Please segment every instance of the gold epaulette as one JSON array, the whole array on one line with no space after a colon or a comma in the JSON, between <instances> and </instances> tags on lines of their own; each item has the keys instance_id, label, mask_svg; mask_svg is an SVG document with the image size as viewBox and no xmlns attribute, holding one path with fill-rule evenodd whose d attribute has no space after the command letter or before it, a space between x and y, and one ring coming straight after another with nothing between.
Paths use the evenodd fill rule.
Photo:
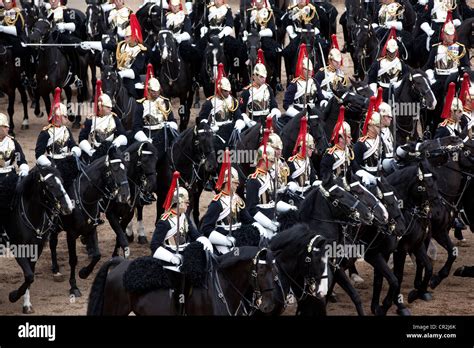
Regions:
<instances>
[{"instance_id":1,"label":"gold epaulette","mask_svg":"<svg viewBox=\"0 0 474 348\"><path fill-rule=\"evenodd\" d=\"M10 138L13 140L15 139L14 136L8 135L6 136Z\"/></svg>"},{"instance_id":2,"label":"gold epaulette","mask_svg":"<svg viewBox=\"0 0 474 348\"><path fill-rule=\"evenodd\" d=\"M117 117L119 116L115 113L113 112L112 112L111 111L112 116Z\"/></svg>"},{"instance_id":3,"label":"gold epaulette","mask_svg":"<svg viewBox=\"0 0 474 348\"><path fill-rule=\"evenodd\" d=\"M327 150L327 153L332 155L336 150L337 148L337 146L334 146L330 148Z\"/></svg>"},{"instance_id":4,"label":"gold epaulette","mask_svg":"<svg viewBox=\"0 0 474 348\"><path fill-rule=\"evenodd\" d=\"M53 126L52 125L51 123L47 125L42 128L43 131L46 131Z\"/></svg>"},{"instance_id":5,"label":"gold epaulette","mask_svg":"<svg viewBox=\"0 0 474 348\"><path fill-rule=\"evenodd\" d=\"M147 98L144 98L137 100L137 103L143 103L146 99Z\"/></svg>"},{"instance_id":6,"label":"gold epaulette","mask_svg":"<svg viewBox=\"0 0 474 348\"><path fill-rule=\"evenodd\" d=\"M232 112L233 112L239 107L239 103L237 99L233 97L232 96L233 104L233 108L232 106L229 110Z\"/></svg>"},{"instance_id":7,"label":"gold epaulette","mask_svg":"<svg viewBox=\"0 0 474 348\"><path fill-rule=\"evenodd\" d=\"M207 100L211 100L214 96L215 95L208 97Z\"/></svg>"},{"instance_id":8,"label":"gold epaulette","mask_svg":"<svg viewBox=\"0 0 474 348\"><path fill-rule=\"evenodd\" d=\"M291 82L291 83L295 83L302 78L299 77L294 78Z\"/></svg>"},{"instance_id":9,"label":"gold epaulette","mask_svg":"<svg viewBox=\"0 0 474 348\"><path fill-rule=\"evenodd\" d=\"M160 220L166 221L166 220L174 215L172 212L168 211L168 212L163 213L161 216Z\"/></svg>"},{"instance_id":10,"label":"gold epaulette","mask_svg":"<svg viewBox=\"0 0 474 348\"><path fill-rule=\"evenodd\" d=\"M359 137L358 141L363 142L365 142L368 138L368 136L364 136L360 138Z\"/></svg>"},{"instance_id":11,"label":"gold epaulette","mask_svg":"<svg viewBox=\"0 0 474 348\"><path fill-rule=\"evenodd\" d=\"M140 43L138 43L138 45L141 51L147 51L147 47Z\"/></svg>"},{"instance_id":12,"label":"gold epaulette","mask_svg":"<svg viewBox=\"0 0 474 348\"><path fill-rule=\"evenodd\" d=\"M288 162L293 162L297 157L297 155L293 155L295 156L292 156L288 158Z\"/></svg>"},{"instance_id":13,"label":"gold epaulette","mask_svg":"<svg viewBox=\"0 0 474 348\"><path fill-rule=\"evenodd\" d=\"M250 89L252 86L252 84L250 84L246 86L242 89L246 90Z\"/></svg>"},{"instance_id":14,"label":"gold epaulette","mask_svg":"<svg viewBox=\"0 0 474 348\"><path fill-rule=\"evenodd\" d=\"M215 195L213 199L213 201L219 201L219 200L222 195L222 193L218 193L220 194Z\"/></svg>"},{"instance_id":15,"label":"gold epaulette","mask_svg":"<svg viewBox=\"0 0 474 348\"><path fill-rule=\"evenodd\" d=\"M450 124L454 124L455 122L450 119L447 119L445 120L439 124L439 127L445 127L449 125Z\"/></svg>"}]
</instances>

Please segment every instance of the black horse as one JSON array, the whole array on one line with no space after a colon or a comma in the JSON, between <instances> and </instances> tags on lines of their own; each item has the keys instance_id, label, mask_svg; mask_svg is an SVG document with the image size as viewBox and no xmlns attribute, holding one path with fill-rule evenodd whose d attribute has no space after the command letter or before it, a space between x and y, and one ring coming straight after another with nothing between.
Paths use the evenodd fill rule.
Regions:
<instances>
[{"instance_id":1,"label":"black horse","mask_svg":"<svg viewBox=\"0 0 474 348\"><path fill-rule=\"evenodd\" d=\"M111 146L106 155L99 158L85 168L81 167L80 173L69 188L68 192L75 202L76 207L71 215L61 217L61 225L67 233L67 241L69 256L69 264L71 269L70 278L70 295L78 297L82 295L76 284L75 269L77 264L76 239L81 235L85 237L88 243L92 258L89 264L80 270L79 275L82 280L88 277L101 257L98 247L96 228L100 221L100 213L106 211L111 202L117 200L118 203L124 203L130 200L130 190L127 178L127 173L120 150ZM52 233L50 241L53 275L60 277L56 249L58 240L57 233ZM122 237L118 234L117 238Z\"/></svg>"},{"instance_id":2,"label":"black horse","mask_svg":"<svg viewBox=\"0 0 474 348\"><path fill-rule=\"evenodd\" d=\"M115 103L113 110L118 116L126 130L131 130L133 125L133 119L137 105L136 100L131 96L129 94L126 88L123 84L122 78L118 74L117 70L111 65L106 65L102 67L101 77L103 93L107 94Z\"/></svg>"},{"instance_id":3,"label":"black horse","mask_svg":"<svg viewBox=\"0 0 474 348\"><path fill-rule=\"evenodd\" d=\"M215 80L217 77L217 72L218 64L223 63L226 73L229 69L225 54L224 55L223 43L220 43L218 36L211 36L207 45L204 52L203 59L203 63L201 67L200 74L201 79L200 80L204 93L207 98L215 94ZM198 93L198 89L196 92Z\"/></svg>"},{"instance_id":4,"label":"black horse","mask_svg":"<svg viewBox=\"0 0 474 348\"><path fill-rule=\"evenodd\" d=\"M9 294L9 301L16 302L24 295L23 313L27 314L34 313L30 300L29 289L34 280L34 276L36 263L40 256L45 242L59 220L59 214L68 215L73 211L74 205L63 187L61 177L58 171L52 167L36 167L32 168L28 176L21 181L16 190L12 213L11 228L7 232L11 245L29 247L25 255L16 255L16 260L22 269L24 276L24 281L20 287Z\"/></svg>"},{"instance_id":5,"label":"black horse","mask_svg":"<svg viewBox=\"0 0 474 348\"><path fill-rule=\"evenodd\" d=\"M352 45L350 52L351 53L351 57L354 63L354 75L363 80L367 75L369 70L378 57L381 48L381 44L374 31L369 20L367 18L363 18L351 28L350 32Z\"/></svg>"},{"instance_id":6,"label":"black horse","mask_svg":"<svg viewBox=\"0 0 474 348\"><path fill-rule=\"evenodd\" d=\"M272 252L265 248L260 250L256 247L242 247L217 258L208 253L206 275L201 287L194 286L191 291L186 292L184 308L185 315L234 315L241 314L242 304L247 305L254 311L258 309L265 314L273 311L276 304L282 301L278 273ZM124 275L132 261L114 258L102 266L95 279L91 289L87 315L128 315L131 311L138 315L177 315L181 314L174 302L173 296L170 297L170 289L165 287L145 290L140 293L129 293L124 287ZM172 279L176 277L176 272L166 271L162 278ZM189 273L182 269L185 276L189 282ZM110 266L114 268L109 272Z\"/></svg>"}]
</instances>

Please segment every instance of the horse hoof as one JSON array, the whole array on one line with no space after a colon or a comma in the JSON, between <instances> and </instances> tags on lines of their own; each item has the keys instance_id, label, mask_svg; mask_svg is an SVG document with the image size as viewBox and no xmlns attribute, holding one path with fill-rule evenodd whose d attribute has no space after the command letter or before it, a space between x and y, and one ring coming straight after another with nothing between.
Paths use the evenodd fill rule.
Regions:
<instances>
[{"instance_id":1,"label":"horse hoof","mask_svg":"<svg viewBox=\"0 0 474 348\"><path fill-rule=\"evenodd\" d=\"M34 312L33 307L31 306L23 306L23 314L33 314Z\"/></svg>"},{"instance_id":2,"label":"horse hoof","mask_svg":"<svg viewBox=\"0 0 474 348\"><path fill-rule=\"evenodd\" d=\"M18 294L18 290L15 290L9 293L9 301L13 303L15 303L19 298Z\"/></svg>"},{"instance_id":3,"label":"horse hoof","mask_svg":"<svg viewBox=\"0 0 474 348\"><path fill-rule=\"evenodd\" d=\"M412 303L413 302L417 299L421 297L420 296L417 290L414 290L410 291L410 292L408 296L408 303Z\"/></svg>"},{"instance_id":4,"label":"horse hoof","mask_svg":"<svg viewBox=\"0 0 474 348\"><path fill-rule=\"evenodd\" d=\"M57 272L53 274L53 281L56 282L64 282L65 280L65 279L64 275L59 272Z\"/></svg>"},{"instance_id":5,"label":"horse hoof","mask_svg":"<svg viewBox=\"0 0 474 348\"><path fill-rule=\"evenodd\" d=\"M71 288L70 291L70 295L74 297L82 297L82 295L79 289L77 288Z\"/></svg>"},{"instance_id":6,"label":"horse hoof","mask_svg":"<svg viewBox=\"0 0 474 348\"><path fill-rule=\"evenodd\" d=\"M128 243L132 243L134 240L134 236L133 234L131 235L126 234L128 235L126 235Z\"/></svg>"},{"instance_id":7,"label":"horse hoof","mask_svg":"<svg viewBox=\"0 0 474 348\"><path fill-rule=\"evenodd\" d=\"M37 116L38 118L42 118L44 116L44 112L42 112L38 115Z\"/></svg>"},{"instance_id":8,"label":"horse hoof","mask_svg":"<svg viewBox=\"0 0 474 348\"><path fill-rule=\"evenodd\" d=\"M441 280L439 276L437 275L433 275L430 281L430 286L433 290L434 289L441 283Z\"/></svg>"},{"instance_id":9,"label":"horse hoof","mask_svg":"<svg viewBox=\"0 0 474 348\"><path fill-rule=\"evenodd\" d=\"M408 308L405 308L401 309L397 309L397 314L401 316L411 316L411 313L409 309Z\"/></svg>"},{"instance_id":10,"label":"horse hoof","mask_svg":"<svg viewBox=\"0 0 474 348\"><path fill-rule=\"evenodd\" d=\"M91 272L88 271L86 267L85 267L81 269L78 274L81 279L85 279L89 276Z\"/></svg>"},{"instance_id":11,"label":"horse hoof","mask_svg":"<svg viewBox=\"0 0 474 348\"><path fill-rule=\"evenodd\" d=\"M422 294L418 297L422 300L425 301L431 301L433 298L432 294L430 292L426 292Z\"/></svg>"},{"instance_id":12,"label":"horse hoof","mask_svg":"<svg viewBox=\"0 0 474 348\"><path fill-rule=\"evenodd\" d=\"M459 276L462 277L463 275L463 273L465 266L463 266L455 270L456 271L452 274L455 276Z\"/></svg>"},{"instance_id":13,"label":"horse hoof","mask_svg":"<svg viewBox=\"0 0 474 348\"><path fill-rule=\"evenodd\" d=\"M333 303L337 303L338 301L337 295L333 293L332 294L328 296L328 298L329 302Z\"/></svg>"},{"instance_id":14,"label":"horse hoof","mask_svg":"<svg viewBox=\"0 0 474 348\"><path fill-rule=\"evenodd\" d=\"M29 125L22 125L21 128L21 130L28 130L29 129Z\"/></svg>"},{"instance_id":15,"label":"horse hoof","mask_svg":"<svg viewBox=\"0 0 474 348\"><path fill-rule=\"evenodd\" d=\"M280 83L279 82L276 86L276 90L279 92L283 92L284 90L283 85Z\"/></svg>"},{"instance_id":16,"label":"horse hoof","mask_svg":"<svg viewBox=\"0 0 474 348\"><path fill-rule=\"evenodd\" d=\"M147 240L146 236L139 236L138 239L138 244L142 244L143 245L148 244L148 240Z\"/></svg>"}]
</instances>

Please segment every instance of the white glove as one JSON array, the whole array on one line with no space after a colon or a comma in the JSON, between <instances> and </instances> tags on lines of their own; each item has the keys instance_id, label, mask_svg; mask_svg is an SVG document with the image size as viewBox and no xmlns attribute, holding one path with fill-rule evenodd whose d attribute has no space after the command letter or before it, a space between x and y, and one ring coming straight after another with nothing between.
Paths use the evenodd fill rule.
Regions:
<instances>
[{"instance_id":1,"label":"white glove","mask_svg":"<svg viewBox=\"0 0 474 348\"><path fill-rule=\"evenodd\" d=\"M81 156L82 152L81 150L78 146L74 146L71 150L71 152L74 156L79 158Z\"/></svg>"},{"instance_id":2,"label":"white glove","mask_svg":"<svg viewBox=\"0 0 474 348\"><path fill-rule=\"evenodd\" d=\"M239 119L235 122L234 129L235 129L239 132L241 132L243 128L245 128L246 125L244 121L240 119Z\"/></svg>"},{"instance_id":3,"label":"white glove","mask_svg":"<svg viewBox=\"0 0 474 348\"><path fill-rule=\"evenodd\" d=\"M214 125L210 127L213 132L215 133L219 130L219 126L215 125Z\"/></svg>"},{"instance_id":4,"label":"white glove","mask_svg":"<svg viewBox=\"0 0 474 348\"><path fill-rule=\"evenodd\" d=\"M375 97L377 94L377 83L372 83L370 84L369 85L369 86L372 91Z\"/></svg>"},{"instance_id":5,"label":"white glove","mask_svg":"<svg viewBox=\"0 0 474 348\"><path fill-rule=\"evenodd\" d=\"M147 142L152 143L152 140L146 136L144 132L142 131L138 131L133 138L139 142Z\"/></svg>"},{"instance_id":6,"label":"white glove","mask_svg":"<svg viewBox=\"0 0 474 348\"><path fill-rule=\"evenodd\" d=\"M320 30L317 28L314 28L314 32L316 36L317 35L320 33Z\"/></svg>"},{"instance_id":7,"label":"white glove","mask_svg":"<svg viewBox=\"0 0 474 348\"><path fill-rule=\"evenodd\" d=\"M208 251L213 252L213 247L211 243L208 238L204 237L206 236L202 236L196 239L196 241L200 242L203 246L204 250Z\"/></svg>"},{"instance_id":8,"label":"white glove","mask_svg":"<svg viewBox=\"0 0 474 348\"><path fill-rule=\"evenodd\" d=\"M453 23L455 27L459 27L461 25L461 21L459 19L455 19L454 18Z\"/></svg>"},{"instance_id":9,"label":"white glove","mask_svg":"<svg viewBox=\"0 0 474 348\"><path fill-rule=\"evenodd\" d=\"M232 27L226 26L222 29L221 33L219 33L219 38L221 38L225 36L229 36L232 35L233 31Z\"/></svg>"},{"instance_id":10,"label":"white glove","mask_svg":"<svg viewBox=\"0 0 474 348\"><path fill-rule=\"evenodd\" d=\"M270 113L269 116L274 116L278 119L280 116L281 118L281 111L277 108L273 108Z\"/></svg>"},{"instance_id":11,"label":"white glove","mask_svg":"<svg viewBox=\"0 0 474 348\"><path fill-rule=\"evenodd\" d=\"M85 152L85 153L91 157L95 151L91 146L89 142L85 139L79 143L79 145L80 149Z\"/></svg>"},{"instance_id":12,"label":"white glove","mask_svg":"<svg viewBox=\"0 0 474 348\"><path fill-rule=\"evenodd\" d=\"M110 11L115 8L115 4L105 3L106 4L102 4L101 7L104 13Z\"/></svg>"},{"instance_id":13,"label":"white glove","mask_svg":"<svg viewBox=\"0 0 474 348\"><path fill-rule=\"evenodd\" d=\"M375 29L379 27L380 26L376 23L372 23L371 25L373 29Z\"/></svg>"},{"instance_id":14,"label":"white glove","mask_svg":"<svg viewBox=\"0 0 474 348\"><path fill-rule=\"evenodd\" d=\"M369 173L364 170L358 170L355 174L362 178L361 179L362 183L367 186L367 185L371 185L376 183L376 177Z\"/></svg>"},{"instance_id":15,"label":"white glove","mask_svg":"<svg viewBox=\"0 0 474 348\"><path fill-rule=\"evenodd\" d=\"M174 254L170 261L170 263L175 264L173 265L180 266L182 263L182 255L178 254Z\"/></svg>"},{"instance_id":16,"label":"white glove","mask_svg":"<svg viewBox=\"0 0 474 348\"><path fill-rule=\"evenodd\" d=\"M242 37L243 42L246 42L247 40L248 35L248 31L245 30L243 33L243 39Z\"/></svg>"},{"instance_id":17,"label":"white glove","mask_svg":"<svg viewBox=\"0 0 474 348\"><path fill-rule=\"evenodd\" d=\"M208 30L208 28L204 26L202 28L201 26L200 33L201 38L205 36L207 34Z\"/></svg>"},{"instance_id":18,"label":"white glove","mask_svg":"<svg viewBox=\"0 0 474 348\"><path fill-rule=\"evenodd\" d=\"M427 4L428 2L428 0L418 0L418 4L422 5L423 6Z\"/></svg>"},{"instance_id":19,"label":"white glove","mask_svg":"<svg viewBox=\"0 0 474 348\"><path fill-rule=\"evenodd\" d=\"M36 161L37 165L42 166L51 166L52 164L50 160L44 155L41 155Z\"/></svg>"},{"instance_id":20,"label":"white glove","mask_svg":"<svg viewBox=\"0 0 474 348\"><path fill-rule=\"evenodd\" d=\"M430 38L435 32L430 26L429 23L425 22L421 24L420 27Z\"/></svg>"},{"instance_id":21,"label":"white glove","mask_svg":"<svg viewBox=\"0 0 474 348\"><path fill-rule=\"evenodd\" d=\"M48 11L51 9L51 4L47 2L44 2L43 5L44 9Z\"/></svg>"},{"instance_id":22,"label":"white glove","mask_svg":"<svg viewBox=\"0 0 474 348\"><path fill-rule=\"evenodd\" d=\"M83 41L82 43L81 41L80 47L84 50L94 50L101 51L103 50L102 43L99 41Z\"/></svg>"},{"instance_id":23,"label":"white glove","mask_svg":"<svg viewBox=\"0 0 474 348\"><path fill-rule=\"evenodd\" d=\"M430 84L432 84L436 82L434 75L434 71L432 69L428 69L425 71L427 75L430 82Z\"/></svg>"},{"instance_id":24,"label":"white glove","mask_svg":"<svg viewBox=\"0 0 474 348\"><path fill-rule=\"evenodd\" d=\"M296 211L297 209L297 207L293 205L287 203L283 201L278 201L276 207L277 212L280 213L285 213L289 211Z\"/></svg>"},{"instance_id":25,"label":"white glove","mask_svg":"<svg viewBox=\"0 0 474 348\"><path fill-rule=\"evenodd\" d=\"M181 42L181 38L180 34L175 34L174 37L178 44L182 43Z\"/></svg>"},{"instance_id":26,"label":"white glove","mask_svg":"<svg viewBox=\"0 0 474 348\"><path fill-rule=\"evenodd\" d=\"M0 32L3 32L9 35L17 37L17 30L15 26L2 26L4 25L0 26Z\"/></svg>"},{"instance_id":27,"label":"white glove","mask_svg":"<svg viewBox=\"0 0 474 348\"><path fill-rule=\"evenodd\" d=\"M177 123L173 121L169 121L168 123L167 121L167 125L171 128L177 131L178 130L178 126Z\"/></svg>"},{"instance_id":28,"label":"white glove","mask_svg":"<svg viewBox=\"0 0 474 348\"><path fill-rule=\"evenodd\" d=\"M294 193L295 192L299 189L299 187L297 183L295 182L291 181L287 183L288 190L289 190Z\"/></svg>"},{"instance_id":29,"label":"white glove","mask_svg":"<svg viewBox=\"0 0 474 348\"><path fill-rule=\"evenodd\" d=\"M28 164L24 163L19 166L19 175L20 177L24 177L28 175L29 171L29 167Z\"/></svg>"},{"instance_id":30,"label":"white glove","mask_svg":"<svg viewBox=\"0 0 474 348\"><path fill-rule=\"evenodd\" d=\"M292 25L290 25L286 27L286 31L288 34L290 38L290 39L294 39L297 35L294 30L294 29Z\"/></svg>"},{"instance_id":31,"label":"white glove","mask_svg":"<svg viewBox=\"0 0 474 348\"><path fill-rule=\"evenodd\" d=\"M260 29L259 36L262 37L272 37L273 35L272 31L270 30L272 29L266 28L261 30Z\"/></svg>"},{"instance_id":32,"label":"white glove","mask_svg":"<svg viewBox=\"0 0 474 348\"><path fill-rule=\"evenodd\" d=\"M118 74L123 80L123 78L127 78L134 79L135 77L135 73L133 69L126 69L119 71Z\"/></svg>"},{"instance_id":33,"label":"white glove","mask_svg":"<svg viewBox=\"0 0 474 348\"><path fill-rule=\"evenodd\" d=\"M254 216L254 220L264 227L265 228L275 232L278 230L278 225L271 220L261 212L257 212Z\"/></svg>"},{"instance_id":34,"label":"white glove","mask_svg":"<svg viewBox=\"0 0 474 348\"><path fill-rule=\"evenodd\" d=\"M57 24L57 28L62 32L66 30L71 32L75 31L76 28L75 23L69 22L71 23L59 23Z\"/></svg>"},{"instance_id":35,"label":"white glove","mask_svg":"<svg viewBox=\"0 0 474 348\"><path fill-rule=\"evenodd\" d=\"M56 25L58 30L62 32L65 30L65 26L63 25L66 23L57 23L57 25Z\"/></svg>"},{"instance_id":36,"label":"white glove","mask_svg":"<svg viewBox=\"0 0 474 348\"><path fill-rule=\"evenodd\" d=\"M0 25L0 33L4 31L4 27L6 26Z\"/></svg>"},{"instance_id":37,"label":"white glove","mask_svg":"<svg viewBox=\"0 0 474 348\"><path fill-rule=\"evenodd\" d=\"M323 108L325 108L327 106L328 102L327 100L322 100L320 103L320 107Z\"/></svg>"},{"instance_id":38,"label":"white glove","mask_svg":"<svg viewBox=\"0 0 474 348\"><path fill-rule=\"evenodd\" d=\"M396 30L402 30L403 28L402 22L398 21L387 21L384 26L385 28L390 29L393 27L395 27Z\"/></svg>"},{"instance_id":39,"label":"white glove","mask_svg":"<svg viewBox=\"0 0 474 348\"><path fill-rule=\"evenodd\" d=\"M187 1L189 2L185 2L185 7L188 14L188 15L192 13L193 11L193 6L192 2L191 2Z\"/></svg>"},{"instance_id":40,"label":"white glove","mask_svg":"<svg viewBox=\"0 0 474 348\"><path fill-rule=\"evenodd\" d=\"M128 140L125 135L120 135L112 141L112 146L118 147L122 146L126 146L128 142Z\"/></svg>"}]
</instances>

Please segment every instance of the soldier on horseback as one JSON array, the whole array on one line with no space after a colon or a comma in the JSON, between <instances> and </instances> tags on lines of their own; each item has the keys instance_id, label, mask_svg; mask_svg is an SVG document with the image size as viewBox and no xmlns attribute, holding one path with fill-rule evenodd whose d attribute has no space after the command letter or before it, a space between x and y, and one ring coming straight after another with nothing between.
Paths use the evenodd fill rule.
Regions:
<instances>
[{"instance_id":1,"label":"soldier on horseback","mask_svg":"<svg viewBox=\"0 0 474 348\"><path fill-rule=\"evenodd\" d=\"M11 204L14 196L17 183L19 178L26 176L29 172L29 167L22 149L19 143L12 137L8 135L9 123L7 116L0 112L0 236L5 232L10 230L9 223L11 216ZM19 170L18 175L15 169L15 164L17 165Z\"/></svg>"},{"instance_id":2,"label":"soldier on horseback","mask_svg":"<svg viewBox=\"0 0 474 348\"><path fill-rule=\"evenodd\" d=\"M426 72L429 78L436 81L432 88L436 96L440 96L444 91L445 82L449 75L459 73L459 69L469 69L470 64L466 48L464 45L456 41L456 30L450 14L448 14L446 21L441 31L441 42L433 45L427 62L423 68Z\"/></svg>"},{"instance_id":3,"label":"soldier on horseback","mask_svg":"<svg viewBox=\"0 0 474 348\"><path fill-rule=\"evenodd\" d=\"M71 44L79 44L82 40L74 34L80 29L76 28L75 17L75 12L69 9L61 2L65 0L51 0L51 7L48 11L47 18L51 23L59 32L58 39L58 43ZM75 78L74 82L77 87L82 87L82 82L79 77L83 75L81 69L82 69L79 58L79 54L86 54L81 50L74 47L64 47L63 49L67 56L71 65L71 72Z\"/></svg>"},{"instance_id":4,"label":"soldier on horseback","mask_svg":"<svg viewBox=\"0 0 474 348\"><path fill-rule=\"evenodd\" d=\"M271 132L268 138L268 144L272 147L275 152L275 165L271 167L270 172L270 176L275 183L275 175L279 175L276 182L277 187L276 188L278 193L286 189L290 173L290 169L286 161L282 156L283 144L281 139L279 135L273 132Z\"/></svg>"},{"instance_id":5,"label":"soldier on horseback","mask_svg":"<svg viewBox=\"0 0 474 348\"><path fill-rule=\"evenodd\" d=\"M418 2L422 5L427 5L427 10L422 12L423 15L421 19L422 23L420 27L426 34L429 38L430 45L428 47L439 42L441 30L450 12L452 13L453 23L455 27L459 27L461 23L459 12L457 8L456 0L421 0Z\"/></svg>"},{"instance_id":6,"label":"soldier on horseback","mask_svg":"<svg viewBox=\"0 0 474 348\"><path fill-rule=\"evenodd\" d=\"M134 139L141 142L145 141L152 142L158 150L158 162L166 155L166 137L172 135L167 131L168 127L175 131L179 130L171 108L171 103L169 99L160 95L161 89L160 83L153 75L153 67L150 63L148 66L145 84L144 98L138 101L133 124ZM168 141L168 145L173 141L172 137Z\"/></svg>"},{"instance_id":7,"label":"soldier on horseback","mask_svg":"<svg viewBox=\"0 0 474 348\"><path fill-rule=\"evenodd\" d=\"M209 205L208 209L201 222L201 232L208 237L210 241L220 253L225 254L235 245L235 240L231 232L241 228L242 224L252 224L254 220L249 213L242 198L235 192L239 184L239 178L237 170L231 167L229 151L227 149L226 154L226 159L222 165L218 180L216 184L216 190L220 191L213 199Z\"/></svg>"},{"instance_id":8,"label":"soldier on horseback","mask_svg":"<svg viewBox=\"0 0 474 348\"><path fill-rule=\"evenodd\" d=\"M273 117L274 116L277 118L281 116L272 88L266 83L267 71L265 66L263 63L263 51L259 49L257 63L254 68L253 75L253 80L252 84L244 88L240 98L240 109L243 119L249 128L257 122L264 124L267 116Z\"/></svg>"},{"instance_id":9,"label":"soldier on horseback","mask_svg":"<svg viewBox=\"0 0 474 348\"><path fill-rule=\"evenodd\" d=\"M380 135L381 137L383 150L382 151L382 166L385 173L391 172L395 162L394 155L395 157L395 143L393 135L391 129L391 124L393 119L392 110L391 106L387 103L381 102L378 109L381 119L381 131Z\"/></svg>"},{"instance_id":10,"label":"soldier on horseback","mask_svg":"<svg viewBox=\"0 0 474 348\"><path fill-rule=\"evenodd\" d=\"M216 81L216 94L206 100L201 109L197 121L209 123L213 131L217 132L221 126L234 123L234 129L240 132L245 126L239 106L239 101L230 94L231 90L230 82L224 75L224 68L222 62L218 68L218 75Z\"/></svg>"},{"instance_id":11,"label":"soldier on horseback","mask_svg":"<svg viewBox=\"0 0 474 348\"><path fill-rule=\"evenodd\" d=\"M316 99L324 99L324 98L319 89L319 85L313 77L313 65L306 52L306 47L303 43L300 48L300 49L295 77L288 86L285 92L283 103L283 106L286 111L285 116L291 118L295 116L303 110L305 105L311 107L315 106Z\"/></svg>"},{"instance_id":12,"label":"soldier on horseback","mask_svg":"<svg viewBox=\"0 0 474 348\"><path fill-rule=\"evenodd\" d=\"M21 46L21 43L25 41L26 38L24 12L16 6L16 0L5 0L3 2L5 9L3 18L0 22L0 42L8 46L11 45L14 57L15 57L15 66L18 66L18 59L20 62L20 66L25 73L28 66L27 50Z\"/></svg>"},{"instance_id":13,"label":"soldier on horseback","mask_svg":"<svg viewBox=\"0 0 474 348\"><path fill-rule=\"evenodd\" d=\"M459 97L463 105L464 110L462 117L462 129L467 128L469 137L472 139L473 137L474 118L472 113L474 104L474 85L470 87L470 78L468 73L464 73L463 80Z\"/></svg>"},{"instance_id":14,"label":"soldier on horseback","mask_svg":"<svg viewBox=\"0 0 474 348\"><path fill-rule=\"evenodd\" d=\"M436 130L434 138L441 138L447 136L460 136L462 131L461 126L461 119L464 111L462 102L459 98L455 97L455 85L452 81L449 86L443 110L440 118L446 119L442 123L441 122Z\"/></svg>"},{"instance_id":15,"label":"soldier on horseback","mask_svg":"<svg viewBox=\"0 0 474 348\"><path fill-rule=\"evenodd\" d=\"M127 35L126 32L127 27L130 25L130 15L134 12L130 8L125 6L125 0L114 0L115 7L110 12L107 20L112 30L116 33L117 42L125 39ZM112 7L107 7L108 9Z\"/></svg>"},{"instance_id":16,"label":"soldier on horseback","mask_svg":"<svg viewBox=\"0 0 474 348\"><path fill-rule=\"evenodd\" d=\"M367 186L375 184L378 172L381 168L381 163L382 157L380 152L381 140L380 134L381 122L381 115L376 111L375 102L375 97L371 97L371 102L369 106L363 128L363 137L359 138L357 142L354 146L354 152L355 166L353 169L356 175L360 177L363 184Z\"/></svg>"},{"instance_id":17,"label":"soldier on horseback","mask_svg":"<svg viewBox=\"0 0 474 348\"><path fill-rule=\"evenodd\" d=\"M351 128L349 124L344 121L344 115L345 109L341 105L338 120L335 126L331 137L331 141L334 145L326 150L326 151L322 158L320 166L320 174L322 179L324 180L331 176L338 177L344 177L351 174L349 170L351 167L351 163L354 159L354 153L351 144L352 139L351 134Z\"/></svg>"},{"instance_id":18,"label":"soldier on horseback","mask_svg":"<svg viewBox=\"0 0 474 348\"><path fill-rule=\"evenodd\" d=\"M315 79L320 87L323 95L323 99L328 100L333 97L333 88L340 84L344 86L349 86L349 81L342 69L343 62L336 35L334 33L331 38L332 40L331 48L328 55L328 65L321 68L315 76ZM320 105L324 105L327 103L325 102Z\"/></svg>"},{"instance_id":19,"label":"soldier on horseback","mask_svg":"<svg viewBox=\"0 0 474 348\"><path fill-rule=\"evenodd\" d=\"M297 192L302 194L308 190L317 179L316 171L312 164L311 157L315 148L314 139L307 131L307 118L303 117L301 121L299 134L295 146L295 150L296 154L288 158L288 164L290 172L288 185L288 189L293 192Z\"/></svg>"},{"instance_id":20,"label":"soldier on horseback","mask_svg":"<svg viewBox=\"0 0 474 348\"><path fill-rule=\"evenodd\" d=\"M112 112L112 102L110 98L107 94L102 94L99 86L96 93L96 115L93 115L85 121L84 126L81 130L79 136L79 146L84 153L91 157L93 156L96 151L100 151L100 155L105 155L109 147L113 146L117 147L126 146L128 142L122 123L115 113ZM93 157L98 157L97 155Z\"/></svg>"},{"instance_id":21,"label":"soldier on horseback","mask_svg":"<svg viewBox=\"0 0 474 348\"><path fill-rule=\"evenodd\" d=\"M369 84L375 95L377 88L377 84L385 89L388 89L392 83L393 88L397 88L408 71L408 67L399 56L399 47L397 41L396 32L393 26L387 40L381 52L380 57L372 66L369 72Z\"/></svg>"},{"instance_id":22,"label":"soldier on horseback","mask_svg":"<svg viewBox=\"0 0 474 348\"><path fill-rule=\"evenodd\" d=\"M179 177L174 176L165 203L165 212L156 225L150 245L152 256L165 262L169 265L180 266L182 263L182 257L181 253L190 242L197 241L201 242L206 250L212 251L212 245L207 238L198 231L186 213L189 206L189 195L186 189L181 187L177 188L177 181Z\"/></svg>"},{"instance_id":23,"label":"soldier on horseback","mask_svg":"<svg viewBox=\"0 0 474 348\"><path fill-rule=\"evenodd\" d=\"M67 109L65 105L60 102L61 89L56 87L54 102L51 110L51 114L49 118L50 124L42 129L38 137L35 150L35 156L38 164L44 166L51 166L53 162L55 166L59 170L64 181L64 186L67 190L78 173L78 170L75 159L70 156L81 157L81 150L77 145L70 130L66 125L69 122L67 118Z\"/></svg>"}]
</instances>

